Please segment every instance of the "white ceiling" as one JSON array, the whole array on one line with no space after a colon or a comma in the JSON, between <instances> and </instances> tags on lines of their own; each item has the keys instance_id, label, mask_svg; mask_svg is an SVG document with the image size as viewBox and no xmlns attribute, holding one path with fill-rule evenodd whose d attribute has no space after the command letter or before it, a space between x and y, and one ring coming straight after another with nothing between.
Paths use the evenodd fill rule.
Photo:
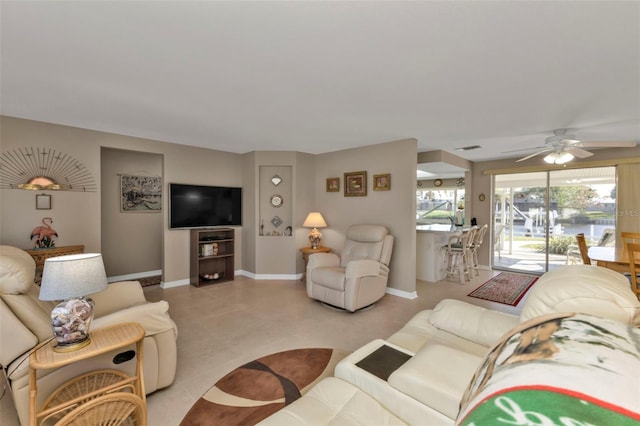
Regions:
<instances>
[{"instance_id":1,"label":"white ceiling","mask_svg":"<svg viewBox=\"0 0 640 426\"><path fill-rule=\"evenodd\" d=\"M504 151L541 145L554 128L577 128L576 135L585 140L640 140L640 2L415 1L411 2L189 2L1 1L1 114L240 153L256 150L290 150L319 153L407 138L417 138L419 152L442 149L473 161L518 156ZM461 153L456 148L479 144L483 148Z\"/></svg>"}]
</instances>

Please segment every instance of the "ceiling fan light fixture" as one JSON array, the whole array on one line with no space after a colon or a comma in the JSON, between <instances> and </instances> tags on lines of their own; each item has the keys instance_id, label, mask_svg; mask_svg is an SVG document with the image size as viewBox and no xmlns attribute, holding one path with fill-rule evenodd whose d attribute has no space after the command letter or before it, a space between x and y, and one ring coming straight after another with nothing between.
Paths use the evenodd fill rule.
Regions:
<instances>
[{"instance_id":1,"label":"ceiling fan light fixture","mask_svg":"<svg viewBox=\"0 0 640 426\"><path fill-rule=\"evenodd\" d=\"M556 160L556 164L563 164L568 162L574 159L574 155L566 151L565 151L558 154L558 158Z\"/></svg>"},{"instance_id":2,"label":"ceiling fan light fixture","mask_svg":"<svg viewBox=\"0 0 640 426\"><path fill-rule=\"evenodd\" d=\"M557 153L553 152L544 157L544 159L543 159L546 163L551 164L555 163Z\"/></svg>"},{"instance_id":3,"label":"ceiling fan light fixture","mask_svg":"<svg viewBox=\"0 0 640 426\"><path fill-rule=\"evenodd\" d=\"M553 152L544 157L544 161L549 164L564 164L574 159L574 156L570 153L566 151L560 152Z\"/></svg>"}]
</instances>

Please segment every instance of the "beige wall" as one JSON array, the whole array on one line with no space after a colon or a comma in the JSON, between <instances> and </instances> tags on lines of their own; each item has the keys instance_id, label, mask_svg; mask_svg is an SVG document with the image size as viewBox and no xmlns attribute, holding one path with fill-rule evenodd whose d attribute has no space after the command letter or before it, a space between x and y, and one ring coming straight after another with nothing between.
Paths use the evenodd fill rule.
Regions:
<instances>
[{"instance_id":1,"label":"beige wall","mask_svg":"<svg viewBox=\"0 0 640 426\"><path fill-rule=\"evenodd\" d=\"M146 211L126 212L121 211L120 192L120 179L122 175L130 175L152 177L163 177L163 155L136 151L107 148L101 149L101 246L106 272L109 277L137 274L146 274L150 272L162 270L163 234L163 216L166 210L150 212Z\"/></svg>"},{"instance_id":2,"label":"beige wall","mask_svg":"<svg viewBox=\"0 0 640 426\"><path fill-rule=\"evenodd\" d=\"M472 164L474 164L470 161L462 158L458 156L445 151L440 150L431 151L418 153L417 160L418 164L431 163L445 163L454 166L458 167L465 170L471 170Z\"/></svg>"},{"instance_id":3,"label":"beige wall","mask_svg":"<svg viewBox=\"0 0 640 426\"><path fill-rule=\"evenodd\" d=\"M100 192L102 188L100 172L101 147L130 150L158 154L164 156L164 182L165 196L169 182L207 184L225 186L242 186L242 156L237 154L167 143L156 141L2 116L0 123L1 148L3 152L22 147L48 147L64 152L74 157L90 171L98 185L98 192L88 193L61 191L49 191L53 200L53 209L48 211L35 210L35 192L10 189L0 189L0 243L25 248L30 247L29 234L45 215L54 218L54 227L59 233L58 246L84 244L87 251L101 252L101 207ZM189 230L168 230L168 200L166 195L163 199L162 228L164 244L162 255L164 282L189 283ZM133 261L143 263L145 254L141 251ZM241 250L236 256L236 267L242 264Z\"/></svg>"},{"instance_id":4,"label":"beige wall","mask_svg":"<svg viewBox=\"0 0 640 426\"><path fill-rule=\"evenodd\" d=\"M47 216L53 218L53 227L59 235L55 245L63 246L84 244L86 252L101 252L100 241L100 155L98 145L93 143L96 136L95 132L63 126L54 126L38 122L0 117L0 141L3 152L25 147L48 148L71 155L91 173L93 179L98 185L98 192L44 191L29 191L13 189L0 189L0 241L4 244L12 245L22 248L28 248L32 246L29 236L32 229L39 224L42 218ZM52 210L35 210L35 195L39 193L50 194L52 199Z\"/></svg>"},{"instance_id":5,"label":"beige wall","mask_svg":"<svg viewBox=\"0 0 640 426\"><path fill-rule=\"evenodd\" d=\"M415 292L415 237L416 141L411 139L316 155L294 152L254 152L240 155L236 154L2 116L0 120L0 147L3 152L25 147L40 147L51 148L71 155L88 169L97 183L98 192L43 191L52 195L52 210L35 210L35 194L40 192L0 189L0 243L25 248L31 247L30 232L45 216L54 218L53 228L59 232L58 246L84 244L87 251L96 252L104 251L107 259L117 243L103 247L101 224L111 222L102 215L120 214L112 206L102 210L101 191L108 186L101 175L101 148L126 150L161 156L165 162L162 170L165 192L169 182L243 187L243 227L236 227L236 270L244 270L252 274L279 274L290 275L302 273L302 264L299 248L307 245L308 229L301 226L309 211L321 211L330 226L323 230L324 244L337 251L342 247L346 228L352 223L378 223L388 226L396 239L391 267L390 288L409 294ZM294 237L271 244L259 241L259 171L261 165L290 166L293 178L291 219ZM466 175L467 215L478 219L479 224L491 222L491 177L485 171L495 169L529 171L541 162L532 160L522 164L510 159L473 164L473 170ZM189 275L189 232L185 230L168 230L168 200L165 195L163 203L161 241L161 261L165 282L187 284ZM640 163L640 148L620 150L596 150L593 157L572 162L572 166L610 165L619 162ZM344 172L368 171L368 195L364 197L343 197ZM154 267L144 250L132 250L125 270L114 269L110 274L143 272ZM391 191L372 191L373 174L391 173ZM341 191L329 193L325 191L326 177L340 177ZM491 244L485 244L481 251L481 264L490 265ZM623 208L630 212L640 211L640 200L626 200ZM636 183L623 182L621 188L630 193L637 187ZM262 253L280 251L287 256L268 257ZM477 199L481 192L487 196L483 203ZM120 242L121 247L130 243L130 239ZM130 232L137 240L142 241L135 232ZM129 163L127 169L139 166Z\"/></svg>"},{"instance_id":6,"label":"beige wall","mask_svg":"<svg viewBox=\"0 0 640 426\"><path fill-rule=\"evenodd\" d=\"M316 180L322 180L322 177L318 177L316 173L316 160L314 155L302 153L297 153L296 158L297 160L294 169L294 194L296 201L294 207L294 234L296 251L296 273L302 274L304 266L301 254L298 249L309 245L308 237L310 230L301 226L309 213L317 208L315 201L315 188Z\"/></svg>"},{"instance_id":7,"label":"beige wall","mask_svg":"<svg viewBox=\"0 0 640 426\"><path fill-rule=\"evenodd\" d=\"M256 258L255 247L259 230L256 216L256 212L258 208L258 195L255 183L257 180L259 169L256 165L256 152L251 152L243 155L242 174L242 179L244 183L243 192L243 225L241 229L242 251L242 256L243 262L241 268L247 271L256 271ZM238 247L236 243L236 252L238 252Z\"/></svg>"},{"instance_id":8,"label":"beige wall","mask_svg":"<svg viewBox=\"0 0 640 426\"><path fill-rule=\"evenodd\" d=\"M307 244L306 240L308 232L301 226L308 213L313 207L313 196L315 161L314 155L298 152L262 151L245 154L243 174L245 181L252 183L245 185L248 200L245 204L246 208L247 220L243 225L244 255L245 261L242 268L249 276L259 278L294 278L296 274L302 274L302 259L298 249ZM278 215L286 222L277 229L281 233L288 225L292 226L292 237L260 236L260 223L264 221L264 233L271 233L274 229L270 222L274 215ZM284 205L278 209L270 206L270 197L277 193L284 197ZM285 180L277 188L269 181L276 172Z\"/></svg>"},{"instance_id":9,"label":"beige wall","mask_svg":"<svg viewBox=\"0 0 640 426\"><path fill-rule=\"evenodd\" d=\"M25 248L31 247L30 232L46 215L54 218L54 227L60 235L57 246L84 244L87 251L104 252L110 275L133 274L146 271L157 266L156 254L150 256L147 250L131 247L124 262L113 252L131 244L132 239L138 242L145 241L144 231L133 224L119 222L117 183L109 181L119 173L137 173L138 169L163 175L164 196L161 217L160 243L155 240L151 244L159 247L164 281L173 285L189 283L189 230L168 230L168 204L167 191L169 182L243 187L243 226L236 228L236 270L242 270L257 277L272 275L294 276L302 273L301 247L308 245L308 229L301 226L309 211L321 210L331 225L326 230L326 243L337 250L342 244L344 232L349 224L370 222L387 225L396 237L390 286L401 291L411 293L415 291L415 198L416 140L407 140L320 155L292 152L258 152L237 154L2 116L0 124L1 147L2 153L23 147L46 147L67 153L83 164L92 173L99 191L82 193L51 190L53 209L48 211L35 210L35 192L10 189L0 189L0 243ZM293 177L288 193L293 237L258 237L260 204L260 166L289 166ZM368 197L345 197L340 193L325 193L325 179L345 172L368 170ZM103 176L101 172L102 148L111 153L133 151L131 162L109 161ZM373 191L371 185L373 174L392 173L391 191ZM116 227L121 227L121 235L109 241L102 233L112 233ZM146 155L163 162L147 163ZM109 201L100 199L103 190L104 195Z\"/></svg>"},{"instance_id":10,"label":"beige wall","mask_svg":"<svg viewBox=\"0 0 640 426\"><path fill-rule=\"evenodd\" d=\"M616 189L618 198L617 209L616 232L618 238L616 238L616 245L621 248L624 244L622 238L619 238L622 231L629 232L640 232L640 164L636 163L624 164L619 166L617 172L617 185Z\"/></svg>"},{"instance_id":11,"label":"beige wall","mask_svg":"<svg viewBox=\"0 0 640 426\"><path fill-rule=\"evenodd\" d=\"M338 252L343 245L346 230L349 225L366 223L385 225L395 237L394 249L391 261L389 287L407 293L415 293L416 277L415 261L416 257L415 204L417 154L417 143L415 139L398 141L323 154L316 156L315 208L321 212L329 226L321 230L323 237L323 244ZM347 197L343 196L344 182L344 172L367 171L367 183L368 189L366 197ZM374 191L372 187L373 174L391 173L391 191ZM340 192L326 192L326 178L340 177Z\"/></svg>"},{"instance_id":12,"label":"beige wall","mask_svg":"<svg viewBox=\"0 0 640 426\"><path fill-rule=\"evenodd\" d=\"M255 196L256 208L253 215L255 222L256 242L253 247L255 262L255 268L247 271L257 278L274 277L291 278L295 275L296 261L296 242L294 236L276 236L266 235L275 232L282 234L287 226L294 227L294 206L296 201L293 195L293 170L297 162L296 152L284 152L272 151L270 152L257 152L254 157L256 171L254 175L253 187L257 189ZM284 202L280 207L273 207L270 202L271 197L276 194L282 195ZM270 180L277 173L282 179L282 183L276 187ZM280 226L276 227L270 222L276 214L283 222ZM260 236L260 225L264 225L263 231L265 235Z\"/></svg>"}]
</instances>

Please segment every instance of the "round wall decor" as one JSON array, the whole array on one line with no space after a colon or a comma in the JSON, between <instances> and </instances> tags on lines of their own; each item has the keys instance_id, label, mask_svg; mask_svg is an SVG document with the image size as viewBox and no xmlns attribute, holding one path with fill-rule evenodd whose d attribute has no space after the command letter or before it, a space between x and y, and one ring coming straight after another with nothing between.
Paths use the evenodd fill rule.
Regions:
<instances>
[{"instance_id":1,"label":"round wall decor","mask_svg":"<svg viewBox=\"0 0 640 426\"><path fill-rule=\"evenodd\" d=\"M276 194L272 196L270 200L272 206L275 207L281 207L283 203L283 199L281 195Z\"/></svg>"}]
</instances>

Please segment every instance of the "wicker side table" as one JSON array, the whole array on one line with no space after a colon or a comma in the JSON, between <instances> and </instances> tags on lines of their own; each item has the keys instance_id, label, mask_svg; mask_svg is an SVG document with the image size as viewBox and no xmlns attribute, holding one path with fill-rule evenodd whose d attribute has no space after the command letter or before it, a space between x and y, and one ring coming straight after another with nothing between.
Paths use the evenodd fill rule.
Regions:
<instances>
[{"instance_id":1,"label":"wicker side table","mask_svg":"<svg viewBox=\"0 0 640 426\"><path fill-rule=\"evenodd\" d=\"M97 397L71 411L56 423L56 426L64 426L68 425L81 426L109 425L132 426L136 426L144 423L144 418L146 410L144 403L140 397L132 393L116 392Z\"/></svg>"},{"instance_id":2,"label":"wicker side table","mask_svg":"<svg viewBox=\"0 0 640 426\"><path fill-rule=\"evenodd\" d=\"M131 424L146 425L146 402L142 366L144 329L137 323L123 323L91 331L91 342L88 346L72 352L56 352L52 349L55 342L46 342L31 353L29 361L29 381L30 391L29 422L31 426L42 424L49 419L74 418L82 412L84 418L95 419L105 411L105 407L131 407L131 400L128 396L133 394L136 407L132 409L122 408L123 415L136 417ZM136 372L134 376L129 376L118 370L102 370L92 371L71 379L56 389L38 410L37 403L37 385L36 374L37 370L60 368L66 365L125 347L136 343ZM115 395L126 401L121 404L115 404L114 398L100 398L106 395ZM90 410L85 405L90 403L94 407L103 407Z\"/></svg>"}]
</instances>

